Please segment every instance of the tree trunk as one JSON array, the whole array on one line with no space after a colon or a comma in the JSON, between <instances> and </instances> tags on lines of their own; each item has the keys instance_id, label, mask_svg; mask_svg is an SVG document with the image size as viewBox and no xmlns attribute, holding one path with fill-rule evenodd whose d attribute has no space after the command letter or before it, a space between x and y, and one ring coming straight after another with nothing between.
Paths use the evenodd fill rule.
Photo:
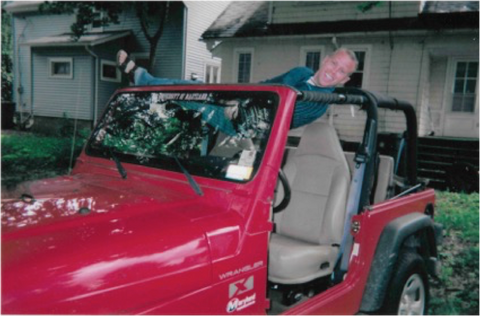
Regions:
<instances>
[{"instance_id":1,"label":"tree trunk","mask_svg":"<svg viewBox=\"0 0 480 316\"><path fill-rule=\"evenodd\" d=\"M142 7L137 7L137 15L139 19L141 26L143 32L150 45L149 54L148 71L152 72L155 60L156 55L156 51L158 43L163 33L166 18L168 14L169 2L164 2L159 9L159 13L156 17L160 19L158 27L154 35L152 37L149 33L148 30L147 15L152 13ZM158 6L161 3L157 3Z\"/></svg>"}]
</instances>

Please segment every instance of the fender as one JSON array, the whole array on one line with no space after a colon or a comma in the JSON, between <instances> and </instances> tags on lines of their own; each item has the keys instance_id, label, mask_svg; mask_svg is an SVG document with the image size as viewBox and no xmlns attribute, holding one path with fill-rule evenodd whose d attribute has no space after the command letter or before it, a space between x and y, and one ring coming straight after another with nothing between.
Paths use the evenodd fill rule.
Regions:
<instances>
[{"instance_id":1,"label":"fender","mask_svg":"<svg viewBox=\"0 0 480 316\"><path fill-rule=\"evenodd\" d=\"M429 257L437 257L434 223L433 220L427 215L420 213L412 213L398 218L387 225L383 230L377 246L365 289L363 296L360 310L366 312L376 311L381 307L387 288L393 268L396 262L402 245L407 238L418 232L424 231L428 245L424 245L428 248Z\"/></svg>"}]
</instances>

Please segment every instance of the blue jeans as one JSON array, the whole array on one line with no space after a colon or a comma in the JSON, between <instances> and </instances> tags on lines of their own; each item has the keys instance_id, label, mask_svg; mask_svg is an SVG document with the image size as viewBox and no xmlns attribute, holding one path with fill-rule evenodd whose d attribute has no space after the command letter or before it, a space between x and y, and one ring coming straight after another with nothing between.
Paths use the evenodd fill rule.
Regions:
<instances>
[{"instance_id":1,"label":"blue jeans","mask_svg":"<svg viewBox=\"0 0 480 316\"><path fill-rule=\"evenodd\" d=\"M187 84L196 84L203 83L200 81L184 80L178 79L162 78L158 78L153 76L145 69L139 66L134 73L134 83L136 86L155 85L164 85Z\"/></svg>"},{"instance_id":2,"label":"blue jeans","mask_svg":"<svg viewBox=\"0 0 480 316\"><path fill-rule=\"evenodd\" d=\"M230 120L225 117L224 112L224 107L211 104L206 104L189 101L182 101L181 106L186 109L194 110L202 113L202 119L209 124L219 129L226 134L230 136L234 136L237 134ZM158 85L192 84L198 84L202 83L201 81L183 80L178 79L160 78L155 77L148 73L145 68L138 67L134 73L134 82L135 86Z\"/></svg>"}]
</instances>

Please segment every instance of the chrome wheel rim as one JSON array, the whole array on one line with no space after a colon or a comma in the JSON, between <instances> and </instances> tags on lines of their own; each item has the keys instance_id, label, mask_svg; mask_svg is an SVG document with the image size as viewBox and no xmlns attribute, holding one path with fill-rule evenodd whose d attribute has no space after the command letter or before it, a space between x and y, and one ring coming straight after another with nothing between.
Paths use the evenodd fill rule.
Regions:
<instances>
[{"instance_id":1,"label":"chrome wheel rim","mask_svg":"<svg viewBox=\"0 0 480 316\"><path fill-rule=\"evenodd\" d=\"M423 315L425 307L425 286L422 277L418 274L412 274L408 279L404 286L400 299L400 302L398 312L399 315Z\"/></svg>"}]
</instances>

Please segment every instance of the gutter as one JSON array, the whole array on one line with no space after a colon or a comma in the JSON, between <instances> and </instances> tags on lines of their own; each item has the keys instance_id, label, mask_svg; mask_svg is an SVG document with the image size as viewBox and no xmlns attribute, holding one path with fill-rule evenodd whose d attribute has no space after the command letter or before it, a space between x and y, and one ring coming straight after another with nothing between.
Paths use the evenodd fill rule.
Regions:
<instances>
[{"instance_id":1,"label":"gutter","mask_svg":"<svg viewBox=\"0 0 480 316\"><path fill-rule=\"evenodd\" d=\"M355 37L362 36L371 38L388 36L391 33L388 31L368 32L332 33L301 35L303 34L293 35L272 35L266 36L262 35L239 37L220 37L204 39L204 41L213 41L238 40L242 41L249 40L259 40L266 41L282 39L296 39L300 38L309 39L315 39L332 38L334 35L338 38ZM391 34L398 37L427 36L431 34L438 34L440 33L432 30L416 30L414 31L392 31ZM466 29L460 30L443 30L440 34L449 35L460 35L471 34L472 31Z\"/></svg>"},{"instance_id":2,"label":"gutter","mask_svg":"<svg viewBox=\"0 0 480 316\"><path fill-rule=\"evenodd\" d=\"M94 85L94 91L95 89L94 96L94 103L93 124L95 125L97 121L98 101L98 85L99 59L98 55L97 55L90 49L88 45L84 45L85 49L95 60L95 64Z\"/></svg>"}]
</instances>

